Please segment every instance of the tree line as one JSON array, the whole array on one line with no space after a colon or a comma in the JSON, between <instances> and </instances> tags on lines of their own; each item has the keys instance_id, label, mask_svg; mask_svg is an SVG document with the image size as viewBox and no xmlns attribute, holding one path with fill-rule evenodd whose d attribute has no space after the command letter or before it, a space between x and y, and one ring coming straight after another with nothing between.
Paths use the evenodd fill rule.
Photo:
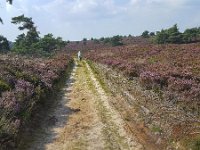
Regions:
<instances>
[{"instance_id":1,"label":"tree line","mask_svg":"<svg viewBox=\"0 0 200 150\"><path fill-rule=\"evenodd\" d=\"M102 37L98 39L94 38L89 39L94 42L96 44L102 43L105 44L109 44L113 46L119 46L123 45L123 36L119 35L114 35L116 36L108 37ZM86 38L82 38L84 39L82 40L84 45L87 43L87 39Z\"/></svg>"},{"instance_id":2,"label":"tree line","mask_svg":"<svg viewBox=\"0 0 200 150\"><path fill-rule=\"evenodd\" d=\"M172 43L176 44L189 43L199 42L200 40L200 27L191 28L187 29L183 32L180 32L178 28L177 24L176 24L171 27L167 29L162 29L161 31L157 31L156 34L154 32L144 31L141 36L145 38L152 38L155 43L160 44Z\"/></svg>"}]
</instances>

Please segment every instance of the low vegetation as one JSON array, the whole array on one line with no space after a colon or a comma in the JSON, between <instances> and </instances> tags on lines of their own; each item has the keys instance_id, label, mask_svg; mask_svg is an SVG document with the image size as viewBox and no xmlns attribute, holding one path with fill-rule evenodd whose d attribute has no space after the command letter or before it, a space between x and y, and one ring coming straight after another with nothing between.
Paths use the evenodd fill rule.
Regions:
<instances>
[{"instance_id":1,"label":"low vegetation","mask_svg":"<svg viewBox=\"0 0 200 150\"><path fill-rule=\"evenodd\" d=\"M44 102L50 94L56 92L56 84L65 74L66 69L69 68L72 61L72 54L80 50L83 52L83 57L91 61L88 61L95 72L96 77L98 77L101 85L106 89L106 84L100 78L100 71L94 69L93 62L105 65L109 68L121 73L126 77L128 82L134 80L138 83L136 86L140 87L142 92L150 91L152 96L154 93L158 97L147 100L152 100L157 99L156 103L147 101L143 105L141 98L137 105L148 111L144 116L155 114L160 116L159 121L154 118L149 118L159 124L154 124L149 128L152 132L161 136L170 135L165 139L178 139L182 136L193 134L190 140L187 136L184 140L194 149L199 148L199 136L194 136L199 134L200 94L200 27L187 29L183 32L179 31L177 24L167 29L155 32L144 31L141 36L122 36L118 35L111 37L103 37L98 39L92 38L89 41L86 37L81 41L65 41L60 37L55 37L50 33L41 37L36 25L31 17L22 15L12 18L11 22L16 25L23 33L17 36L14 42L8 41L6 37L0 35L0 116L0 149L14 148L17 142L23 129L31 119L40 104ZM151 105L155 105L153 110L147 106L143 107L145 104ZM177 114L181 116L177 123L174 123L177 118ZM166 128L171 129L170 133L166 135ZM129 121L132 119L127 116L125 120ZM162 111L162 107L166 107L166 111ZM7 0L11 5L13 0ZM160 108L156 108L158 112L154 112L157 105ZM0 23L4 22L0 17ZM63 49L67 50L63 53ZM126 94L126 91L121 92ZM176 110L173 113L172 109Z\"/></svg>"},{"instance_id":2,"label":"low vegetation","mask_svg":"<svg viewBox=\"0 0 200 150\"><path fill-rule=\"evenodd\" d=\"M199 43L195 44L173 45L137 45L127 46L112 48L107 48L99 50L89 52L86 57L89 59L99 63L105 64L113 68L117 69L121 71L131 79L135 77L139 78L141 84L147 89L162 90L166 91L169 95L169 100L173 100L175 97L180 100L190 104L187 108L190 107L191 111L195 112L199 115L199 110L198 106L200 95L200 85L199 81L200 69L199 63L200 58L200 54ZM192 105L193 102L196 105Z\"/></svg>"},{"instance_id":3,"label":"low vegetation","mask_svg":"<svg viewBox=\"0 0 200 150\"><path fill-rule=\"evenodd\" d=\"M64 75L67 67L69 67L72 60L68 55L61 53L63 54L58 54L52 58L29 58L20 56L4 55L0 55L0 95L1 93L0 102L0 147L11 145L12 146L14 145L22 129L30 119L38 105L44 101L47 96L55 91L54 87L58 81L60 77Z\"/></svg>"},{"instance_id":4,"label":"low vegetation","mask_svg":"<svg viewBox=\"0 0 200 150\"><path fill-rule=\"evenodd\" d=\"M179 30L177 24L175 24L175 25L167 29L162 29L161 31L157 31L156 34L154 32L144 31L141 36L144 38L152 38L155 43L160 44L172 43L174 44L191 43L199 42L200 40L200 27L190 28L186 29L182 34Z\"/></svg>"},{"instance_id":5,"label":"low vegetation","mask_svg":"<svg viewBox=\"0 0 200 150\"><path fill-rule=\"evenodd\" d=\"M133 122L138 119L147 127L151 134L159 137L166 147L176 147L188 149L199 149L199 118L200 82L199 78L200 74L200 54L199 43L195 43L191 44L173 44L157 45L153 44L133 45L108 48L90 51L86 54L86 58L96 63L101 73L100 76L101 76L117 98L119 93L123 96L114 103L118 109L125 112L125 119L130 122ZM127 78L124 80L122 73ZM134 110L140 115L135 115ZM126 108L126 105L130 105L131 106ZM135 127L133 123L131 126ZM128 101L126 98L128 95Z\"/></svg>"}]
</instances>

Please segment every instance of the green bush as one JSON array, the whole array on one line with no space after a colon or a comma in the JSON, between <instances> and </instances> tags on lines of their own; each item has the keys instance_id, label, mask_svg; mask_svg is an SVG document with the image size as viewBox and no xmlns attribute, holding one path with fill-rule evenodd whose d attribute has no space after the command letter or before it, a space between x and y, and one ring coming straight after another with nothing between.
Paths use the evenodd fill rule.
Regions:
<instances>
[{"instance_id":1,"label":"green bush","mask_svg":"<svg viewBox=\"0 0 200 150\"><path fill-rule=\"evenodd\" d=\"M0 94L5 91L10 90L10 86L6 83L4 81L0 80Z\"/></svg>"},{"instance_id":2,"label":"green bush","mask_svg":"<svg viewBox=\"0 0 200 150\"><path fill-rule=\"evenodd\" d=\"M116 36L114 36L110 39L112 46L118 46L123 45L122 41L122 37L118 35Z\"/></svg>"},{"instance_id":3,"label":"green bush","mask_svg":"<svg viewBox=\"0 0 200 150\"><path fill-rule=\"evenodd\" d=\"M157 32L155 38L155 42L159 44L172 43L178 44L183 43L187 43L196 42L200 41L200 28L196 28L186 29L182 34L179 30L177 26L177 24L176 24L172 27L164 30L163 28L162 30Z\"/></svg>"},{"instance_id":4,"label":"green bush","mask_svg":"<svg viewBox=\"0 0 200 150\"><path fill-rule=\"evenodd\" d=\"M6 52L10 50L9 43L8 41L4 36L0 35L0 52Z\"/></svg>"}]
</instances>

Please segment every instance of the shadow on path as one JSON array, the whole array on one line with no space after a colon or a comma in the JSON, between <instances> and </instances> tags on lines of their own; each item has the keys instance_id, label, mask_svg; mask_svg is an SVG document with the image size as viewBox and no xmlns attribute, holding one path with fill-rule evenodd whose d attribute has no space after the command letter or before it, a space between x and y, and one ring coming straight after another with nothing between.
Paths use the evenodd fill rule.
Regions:
<instances>
[{"instance_id":1,"label":"shadow on path","mask_svg":"<svg viewBox=\"0 0 200 150\"><path fill-rule=\"evenodd\" d=\"M77 109L73 109L67 106L68 102L70 101L69 96L69 95L72 91L72 87L75 82L74 75L75 77L75 72L77 67L75 64L74 66L70 76L66 82L64 86L61 91L58 92L55 97L51 97L45 105L41 111L36 114L30 128L26 130L23 136L23 143L19 146L18 150L45 150L47 149L46 145L54 142L56 138L57 138L59 134L59 130L60 130L66 126L68 119L70 115L79 111L81 110Z\"/></svg>"}]
</instances>

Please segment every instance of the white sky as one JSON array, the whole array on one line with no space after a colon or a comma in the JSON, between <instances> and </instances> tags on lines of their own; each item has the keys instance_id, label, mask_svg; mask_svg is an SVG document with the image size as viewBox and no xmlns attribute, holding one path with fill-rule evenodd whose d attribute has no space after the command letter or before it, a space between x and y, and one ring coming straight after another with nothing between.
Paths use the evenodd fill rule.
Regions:
<instances>
[{"instance_id":1,"label":"white sky","mask_svg":"<svg viewBox=\"0 0 200 150\"><path fill-rule=\"evenodd\" d=\"M56 36L60 36L67 40L81 40L84 38L92 38L90 37L99 38L104 36L123 35L140 35L144 30L155 31L170 27L176 23L177 23L181 31L187 28L200 26L200 0L12 0L14 1L13 5L9 5L5 0L0 0L0 17L4 20L4 25L0 25L0 33L10 40L14 41L17 36L22 32L17 30L17 26L10 23L12 17L24 14L28 17L32 17L42 36L43 34L52 33Z\"/></svg>"}]
</instances>

